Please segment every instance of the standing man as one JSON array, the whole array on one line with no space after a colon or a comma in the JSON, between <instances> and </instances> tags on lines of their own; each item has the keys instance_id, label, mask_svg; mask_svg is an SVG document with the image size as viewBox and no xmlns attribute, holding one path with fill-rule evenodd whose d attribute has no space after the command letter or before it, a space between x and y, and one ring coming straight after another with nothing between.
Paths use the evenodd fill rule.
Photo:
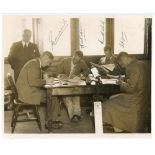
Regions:
<instances>
[{"instance_id":1,"label":"standing man","mask_svg":"<svg viewBox=\"0 0 155 155\"><path fill-rule=\"evenodd\" d=\"M143 62L138 60L137 59L132 57L125 52L121 52L118 56L117 60L119 64L122 68L125 68L126 76L126 82L120 81L121 94L115 95L105 102L104 102L102 107L103 109L103 122L109 124L113 126L115 131L118 132L124 130L128 132L144 132L145 128L145 118L147 114L147 109L149 104L148 104L151 93L150 92L150 73Z\"/></svg>"},{"instance_id":2,"label":"standing man","mask_svg":"<svg viewBox=\"0 0 155 155\"><path fill-rule=\"evenodd\" d=\"M89 74L89 70L87 66L87 65L83 59L83 53L80 51L76 51L73 57L72 58L64 59L61 64L59 68L59 72L60 74L64 74L71 79L75 78L76 77L80 77L81 75L86 76ZM67 109L69 117L71 121L77 123L81 118L81 111L80 102L80 98L79 96L76 96L72 97L63 97L63 101Z\"/></svg>"},{"instance_id":3,"label":"standing man","mask_svg":"<svg viewBox=\"0 0 155 155\"><path fill-rule=\"evenodd\" d=\"M31 36L31 31L29 29L25 29L22 36L22 41L17 42L13 43L13 45L11 47L10 52L8 58L8 60L11 66L14 71L14 76L15 82L16 82L20 72L25 63L32 59L36 58L40 56L40 53L39 52L36 44L30 42Z\"/></svg>"}]
</instances>

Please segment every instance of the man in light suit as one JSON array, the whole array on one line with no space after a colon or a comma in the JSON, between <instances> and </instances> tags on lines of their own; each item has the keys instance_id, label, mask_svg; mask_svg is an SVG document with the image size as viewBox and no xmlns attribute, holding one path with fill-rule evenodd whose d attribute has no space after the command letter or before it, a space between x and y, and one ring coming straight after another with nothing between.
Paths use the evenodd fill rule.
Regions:
<instances>
[{"instance_id":1,"label":"man in light suit","mask_svg":"<svg viewBox=\"0 0 155 155\"><path fill-rule=\"evenodd\" d=\"M76 77L80 77L81 75L86 76L89 74L89 70L87 66L87 65L83 59L83 53L80 51L76 51L73 57L71 58L64 59L60 65L59 69L59 73L62 74L64 74L71 79L75 78ZM72 122L76 122L80 121L81 117L80 96L76 96L74 97L63 97L63 101L66 107L70 118Z\"/></svg>"},{"instance_id":2,"label":"man in light suit","mask_svg":"<svg viewBox=\"0 0 155 155\"><path fill-rule=\"evenodd\" d=\"M53 55L49 52L44 52L42 56L41 54L41 57L37 59L33 59L29 61L25 64L21 70L21 71L17 80L16 85L18 93L19 99L20 100L26 103L31 104L35 104L39 105L42 99L41 92L42 91L41 88L42 87L48 82L42 78L42 67L44 67L48 66L52 63L53 57Z\"/></svg>"},{"instance_id":3,"label":"man in light suit","mask_svg":"<svg viewBox=\"0 0 155 155\"><path fill-rule=\"evenodd\" d=\"M25 63L32 59L36 58L40 56L40 53L39 52L36 44L30 42L31 36L31 31L29 29L25 29L23 33L22 40L22 41L17 42L13 43L13 45L11 47L10 52L8 58L8 62L9 62L11 66L14 71L14 75L15 83L21 70Z\"/></svg>"},{"instance_id":4,"label":"man in light suit","mask_svg":"<svg viewBox=\"0 0 155 155\"><path fill-rule=\"evenodd\" d=\"M42 102L46 102L46 91L42 89L45 84L53 82L52 81L52 77L51 79L49 78L45 80L42 77L42 68L49 66L50 66L53 60L53 56L51 52L46 51L39 57L41 58L33 59L27 62L21 70L21 71L17 80L16 85L17 90L19 99L20 100L25 103L30 104L34 104L39 105L41 101ZM51 108L46 110L50 110L50 114L47 111L47 115L49 115L51 116L47 116L48 119L52 118L52 121L56 121L58 116L59 106L58 102L56 97L52 97L52 102L50 106L47 105L47 109L48 107Z\"/></svg>"}]
</instances>

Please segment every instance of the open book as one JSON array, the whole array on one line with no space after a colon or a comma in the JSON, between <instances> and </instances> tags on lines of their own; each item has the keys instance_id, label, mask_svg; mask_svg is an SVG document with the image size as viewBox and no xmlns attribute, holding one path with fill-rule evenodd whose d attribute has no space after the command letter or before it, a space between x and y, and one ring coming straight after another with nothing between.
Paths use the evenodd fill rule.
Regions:
<instances>
[{"instance_id":1,"label":"open book","mask_svg":"<svg viewBox=\"0 0 155 155\"><path fill-rule=\"evenodd\" d=\"M92 64L93 66L98 68L105 72L107 74L111 71L113 71L115 67L115 65L114 64L100 65L96 64L92 62L90 62L91 66Z\"/></svg>"},{"instance_id":2,"label":"open book","mask_svg":"<svg viewBox=\"0 0 155 155\"><path fill-rule=\"evenodd\" d=\"M104 65L101 65L101 67L103 67L109 70L109 71L113 71L115 67L115 65L113 64L108 64Z\"/></svg>"}]
</instances>

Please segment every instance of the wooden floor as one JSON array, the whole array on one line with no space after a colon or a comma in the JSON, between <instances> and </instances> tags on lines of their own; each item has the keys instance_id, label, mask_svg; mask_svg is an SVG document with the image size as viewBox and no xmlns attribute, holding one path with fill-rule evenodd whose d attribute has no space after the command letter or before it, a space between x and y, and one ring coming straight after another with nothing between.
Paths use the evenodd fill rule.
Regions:
<instances>
[{"instance_id":1,"label":"wooden floor","mask_svg":"<svg viewBox=\"0 0 155 155\"><path fill-rule=\"evenodd\" d=\"M82 113L83 119L78 123L71 123L68 117L68 115L65 108L62 109L61 113L60 120L63 121L64 125L62 129L55 129L51 132L54 133L94 133L94 127L92 118L86 112L86 108L83 107L82 109ZM36 122L27 122L17 123L14 134L15 133L20 133L24 134L29 133L42 133L48 133L47 129L45 129L45 106L41 106L39 110L41 118L42 128L43 129L42 132L40 132L39 128L38 127ZM4 114L4 133L11 133L11 121L12 111L5 111Z\"/></svg>"}]
</instances>

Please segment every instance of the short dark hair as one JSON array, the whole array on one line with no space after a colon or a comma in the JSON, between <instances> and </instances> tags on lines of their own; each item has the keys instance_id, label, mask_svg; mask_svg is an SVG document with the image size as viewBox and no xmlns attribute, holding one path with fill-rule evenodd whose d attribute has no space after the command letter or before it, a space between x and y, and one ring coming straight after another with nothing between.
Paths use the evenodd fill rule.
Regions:
<instances>
[{"instance_id":1,"label":"short dark hair","mask_svg":"<svg viewBox=\"0 0 155 155\"><path fill-rule=\"evenodd\" d=\"M42 55L44 55L42 56L47 55L52 61L54 58L53 54L49 51L44 51Z\"/></svg>"},{"instance_id":2,"label":"short dark hair","mask_svg":"<svg viewBox=\"0 0 155 155\"><path fill-rule=\"evenodd\" d=\"M83 58L83 52L81 51L77 51L76 50L75 55L77 55L81 58Z\"/></svg>"},{"instance_id":3,"label":"short dark hair","mask_svg":"<svg viewBox=\"0 0 155 155\"><path fill-rule=\"evenodd\" d=\"M110 51L111 53L111 47L108 45L104 47L104 51Z\"/></svg>"},{"instance_id":4,"label":"short dark hair","mask_svg":"<svg viewBox=\"0 0 155 155\"><path fill-rule=\"evenodd\" d=\"M123 51L119 53L117 57L117 61L119 61L123 58L125 57L129 57L129 54L126 52Z\"/></svg>"},{"instance_id":5,"label":"short dark hair","mask_svg":"<svg viewBox=\"0 0 155 155\"><path fill-rule=\"evenodd\" d=\"M29 32L31 33L31 30L29 29L24 29L23 33L24 31L24 33Z\"/></svg>"}]
</instances>

